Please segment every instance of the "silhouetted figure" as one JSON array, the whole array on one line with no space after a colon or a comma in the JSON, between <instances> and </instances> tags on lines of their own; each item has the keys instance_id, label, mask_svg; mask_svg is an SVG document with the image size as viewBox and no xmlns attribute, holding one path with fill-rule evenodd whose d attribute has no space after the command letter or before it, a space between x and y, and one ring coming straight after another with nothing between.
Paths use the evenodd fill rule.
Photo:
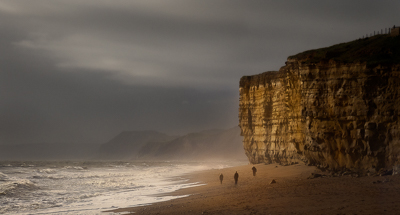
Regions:
<instances>
[{"instance_id":1,"label":"silhouetted figure","mask_svg":"<svg viewBox=\"0 0 400 215\"><path fill-rule=\"evenodd\" d=\"M235 185L236 185L238 181L239 175L236 170L236 173L234 175Z\"/></svg>"},{"instance_id":2,"label":"silhouetted figure","mask_svg":"<svg viewBox=\"0 0 400 215\"><path fill-rule=\"evenodd\" d=\"M252 169L253 172L253 176L256 176L257 169L253 166Z\"/></svg>"},{"instance_id":3,"label":"silhouetted figure","mask_svg":"<svg viewBox=\"0 0 400 215\"><path fill-rule=\"evenodd\" d=\"M223 174L221 173L219 177L221 183L222 185L223 178Z\"/></svg>"}]
</instances>

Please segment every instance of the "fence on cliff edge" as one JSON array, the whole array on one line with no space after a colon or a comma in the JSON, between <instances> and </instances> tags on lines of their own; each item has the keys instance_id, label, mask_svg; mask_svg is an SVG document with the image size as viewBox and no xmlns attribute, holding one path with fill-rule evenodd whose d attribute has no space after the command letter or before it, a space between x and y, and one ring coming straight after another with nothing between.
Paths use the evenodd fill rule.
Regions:
<instances>
[{"instance_id":1,"label":"fence on cliff edge","mask_svg":"<svg viewBox=\"0 0 400 215\"><path fill-rule=\"evenodd\" d=\"M392 29L396 28L395 24L393 27L385 28L386 29L381 29L377 31L372 32L374 33L367 34L361 38L359 39L362 39L370 37L377 35L386 34L390 35L391 31L391 29ZM384 34L383 31L383 30L384 30Z\"/></svg>"}]
</instances>

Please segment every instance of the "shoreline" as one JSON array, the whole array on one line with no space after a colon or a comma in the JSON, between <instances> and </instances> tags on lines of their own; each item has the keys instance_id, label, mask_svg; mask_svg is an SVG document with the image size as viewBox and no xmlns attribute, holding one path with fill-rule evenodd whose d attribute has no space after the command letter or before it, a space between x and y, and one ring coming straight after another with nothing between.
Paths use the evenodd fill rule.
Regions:
<instances>
[{"instance_id":1,"label":"shoreline","mask_svg":"<svg viewBox=\"0 0 400 215\"><path fill-rule=\"evenodd\" d=\"M257 175L253 177L251 169L253 165L248 165L219 169L206 170L180 176L189 179L188 183L195 182L207 185L191 187L169 193L161 194L165 196L187 196L153 204L134 207L122 208L104 211L109 213L122 214L251 214L361 214L396 214L400 209L400 175L390 176L362 177L356 178L350 176L332 177L314 167L301 164L289 166L281 166L277 164L256 164ZM239 174L238 185L234 184L233 176L236 170ZM322 178L307 179L313 173L323 174ZM220 185L219 176L222 172L224 176L224 182ZM277 183L269 184L274 179Z\"/></svg>"}]
</instances>

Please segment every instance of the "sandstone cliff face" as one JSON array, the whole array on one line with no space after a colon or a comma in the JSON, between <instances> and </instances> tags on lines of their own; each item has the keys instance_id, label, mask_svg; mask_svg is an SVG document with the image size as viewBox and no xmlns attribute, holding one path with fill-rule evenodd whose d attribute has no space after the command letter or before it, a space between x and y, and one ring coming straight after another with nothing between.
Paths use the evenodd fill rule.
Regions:
<instances>
[{"instance_id":1,"label":"sandstone cliff face","mask_svg":"<svg viewBox=\"0 0 400 215\"><path fill-rule=\"evenodd\" d=\"M292 56L278 72L266 72L258 75L242 77L240 81L240 96L239 119L246 154L252 163L270 163L274 162L288 164L301 160L316 165L331 169L340 169L345 168L355 170L389 168L399 163L400 155L400 124L398 118L400 111L400 63L388 63L372 66L365 62L339 62L332 59L324 59L317 63L310 63L310 57L301 59Z\"/></svg>"}]
</instances>

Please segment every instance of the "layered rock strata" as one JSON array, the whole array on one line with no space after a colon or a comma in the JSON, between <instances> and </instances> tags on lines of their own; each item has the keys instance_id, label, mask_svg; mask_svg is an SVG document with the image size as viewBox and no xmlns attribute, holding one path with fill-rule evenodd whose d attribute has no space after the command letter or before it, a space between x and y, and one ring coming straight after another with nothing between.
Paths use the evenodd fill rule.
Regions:
<instances>
[{"instance_id":1,"label":"layered rock strata","mask_svg":"<svg viewBox=\"0 0 400 215\"><path fill-rule=\"evenodd\" d=\"M284 66L278 71L266 72L258 75L242 77L240 81L240 97L239 120L245 151L251 163L275 163L290 164L300 160L333 170L345 168L355 170L389 168L399 163L400 155L400 124L398 119L400 111L400 62L371 65L367 62L342 62L326 58L316 63L310 63L310 57L301 59L294 57L290 57Z\"/></svg>"}]
</instances>

